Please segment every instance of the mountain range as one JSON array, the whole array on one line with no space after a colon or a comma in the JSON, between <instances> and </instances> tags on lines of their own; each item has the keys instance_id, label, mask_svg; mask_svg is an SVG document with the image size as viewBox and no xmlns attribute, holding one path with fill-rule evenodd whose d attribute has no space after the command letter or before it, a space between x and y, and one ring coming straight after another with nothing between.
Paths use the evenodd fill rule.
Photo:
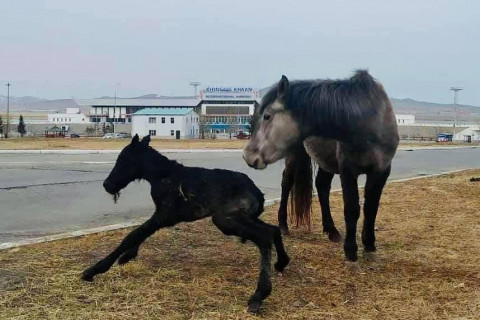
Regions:
<instances>
[{"instance_id":1,"label":"mountain range","mask_svg":"<svg viewBox=\"0 0 480 320\"><path fill-rule=\"evenodd\" d=\"M451 104L443 104L419 101L411 99L401 99L391 98L394 109L397 114L414 114L417 121L453 121L454 117L454 106ZM52 112L62 112L67 108L79 107L73 99L58 99L50 100L29 96L23 97L10 97L10 110L15 111L29 111ZM457 105L457 120L467 122L480 122L480 107L465 105ZM156 94L148 94L136 97L130 99L151 99L174 98L192 98L190 97L172 97L160 96ZM3 113L6 108L6 96L0 96L0 109ZM114 98L106 96L100 98Z\"/></svg>"}]
</instances>

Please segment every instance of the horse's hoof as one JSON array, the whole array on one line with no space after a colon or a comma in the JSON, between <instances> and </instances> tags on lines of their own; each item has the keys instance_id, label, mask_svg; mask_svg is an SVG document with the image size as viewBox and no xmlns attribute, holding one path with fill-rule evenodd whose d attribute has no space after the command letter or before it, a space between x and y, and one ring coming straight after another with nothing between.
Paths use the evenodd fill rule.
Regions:
<instances>
[{"instance_id":1,"label":"horse's hoof","mask_svg":"<svg viewBox=\"0 0 480 320\"><path fill-rule=\"evenodd\" d=\"M92 282L94 277L94 275L89 272L87 271L89 270L87 270L82 273L81 279L88 282Z\"/></svg>"},{"instance_id":2,"label":"horse's hoof","mask_svg":"<svg viewBox=\"0 0 480 320\"><path fill-rule=\"evenodd\" d=\"M248 312L254 314L258 314L261 304L261 302L259 301L248 302Z\"/></svg>"},{"instance_id":3,"label":"horse's hoof","mask_svg":"<svg viewBox=\"0 0 480 320\"><path fill-rule=\"evenodd\" d=\"M331 242L338 243L342 241L342 238L339 232L335 230L336 231L330 232L328 234L329 239Z\"/></svg>"},{"instance_id":4,"label":"horse's hoof","mask_svg":"<svg viewBox=\"0 0 480 320\"><path fill-rule=\"evenodd\" d=\"M372 262L377 263L381 262L381 259L376 252L368 251L370 252L364 252L364 256L365 260Z\"/></svg>"},{"instance_id":5,"label":"horse's hoof","mask_svg":"<svg viewBox=\"0 0 480 320\"><path fill-rule=\"evenodd\" d=\"M360 273L362 270L359 265L359 262L357 261L345 261L345 266L347 270L353 273Z\"/></svg>"},{"instance_id":6,"label":"horse's hoof","mask_svg":"<svg viewBox=\"0 0 480 320\"><path fill-rule=\"evenodd\" d=\"M285 268L289 263L290 261L290 259L287 255L285 258L280 261L280 260L276 262L274 266L275 270L279 272L283 272Z\"/></svg>"}]
</instances>

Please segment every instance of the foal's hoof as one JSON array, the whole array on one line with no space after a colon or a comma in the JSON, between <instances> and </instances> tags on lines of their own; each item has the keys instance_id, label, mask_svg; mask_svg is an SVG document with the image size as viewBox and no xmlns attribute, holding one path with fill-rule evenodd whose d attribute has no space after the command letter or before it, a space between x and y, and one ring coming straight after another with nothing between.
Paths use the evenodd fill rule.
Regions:
<instances>
[{"instance_id":1,"label":"foal's hoof","mask_svg":"<svg viewBox=\"0 0 480 320\"><path fill-rule=\"evenodd\" d=\"M353 273L360 273L362 270L359 265L359 262L357 261L347 261L349 260L345 261L345 268L349 271Z\"/></svg>"},{"instance_id":2,"label":"foal's hoof","mask_svg":"<svg viewBox=\"0 0 480 320\"><path fill-rule=\"evenodd\" d=\"M289 263L290 261L290 259L287 255L285 258L276 262L274 266L275 270L279 272L283 272L285 268Z\"/></svg>"},{"instance_id":3,"label":"foal's hoof","mask_svg":"<svg viewBox=\"0 0 480 320\"><path fill-rule=\"evenodd\" d=\"M248 303L248 312L254 314L258 314L260 309L261 303L260 301L253 301Z\"/></svg>"},{"instance_id":4,"label":"foal's hoof","mask_svg":"<svg viewBox=\"0 0 480 320\"><path fill-rule=\"evenodd\" d=\"M328 237L331 242L338 243L342 241L342 238L340 234L336 229L335 231L329 232L328 233Z\"/></svg>"},{"instance_id":5,"label":"foal's hoof","mask_svg":"<svg viewBox=\"0 0 480 320\"><path fill-rule=\"evenodd\" d=\"M381 262L381 259L376 252L368 251L369 252L364 252L364 256L365 260L372 262L377 263Z\"/></svg>"},{"instance_id":6,"label":"foal's hoof","mask_svg":"<svg viewBox=\"0 0 480 320\"><path fill-rule=\"evenodd\" d=\"M92 282L94 277L94 273L93 275L88 269L84 271L83 272L81 278L81 279L85 281Z\"/></svg>"}]
</instances>

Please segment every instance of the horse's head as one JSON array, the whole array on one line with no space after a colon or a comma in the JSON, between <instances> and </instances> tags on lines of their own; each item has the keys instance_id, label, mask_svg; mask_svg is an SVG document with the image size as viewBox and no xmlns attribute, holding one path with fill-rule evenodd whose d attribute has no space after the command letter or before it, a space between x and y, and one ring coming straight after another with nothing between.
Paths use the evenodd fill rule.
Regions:
<instances>
[{"instance_id":1,"label":"horse's head","mask_svg":"<svg viewBox=\"0 0 480 320\"><path fill-rule=\"evenodd\" d=\"M130 144L125 147L121 152L118 157L114 167L104 182L103 185L106 191L114 196L114 200L116 201L120 191L128 185L131 181L143 178L143 161L142 161L144 153L149 149L150 136L143 137L142 141L139 141L139 136L135 134Z\"/></svg>"},{"instance_id":2,"label":"horse's head","mask_svg":"<svg viewBox=\"0 0 480 320\"><path fill-rule=\"evenodd\" d=\"M275 162L285 157L287 153L298 141L300 137L300 132L299 127L292 114L287 107L288 96L290 89L288 78L283 75L277 86L272 87L262 100L259 110L259 119L254 134L244 150L243 156L248 165L256 169L264 169L267 165Z\"/></svg>"}]
</instances>

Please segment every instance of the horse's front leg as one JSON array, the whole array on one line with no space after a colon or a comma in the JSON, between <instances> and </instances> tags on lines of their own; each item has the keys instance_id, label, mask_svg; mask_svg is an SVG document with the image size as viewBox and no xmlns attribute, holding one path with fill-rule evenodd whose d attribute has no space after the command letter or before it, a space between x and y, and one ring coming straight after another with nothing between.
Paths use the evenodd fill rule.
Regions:
<instances>
[{"instance_id":1,"label":"horse's front leg","mask_svg":"<svg viewBox=\"0 0 480 320\"><path fill-rule=\"evenodd\" d=\"M91 267L85 270L82 274L82 279L86 281L92 281L95 275L107 272L115 262L122 254L130 252L141 245L146 239L159 229L163 227L170 226L174 224L170 219L165 219L165 215L156 212L152 217L140 226L138 227L126 236L121 243L114 251Z\"/></svg>"},{"instance_id":2,"label":"horse's front leg","mask_svg":"<svg viewBox=\"0 0 480 320\"><path fill-rule=\"evenodd\" d=\"M327 234L330 241L335 242L341 242L341 236L336 227L331 214L330 203L329 199L330 195L331 186L334 174L326 171L319 167L317 175L315 180L315 184L317 189L319 201L320 202L322 218L323 232Z\"/></svg>"},{"instance_id":3,"label":"horse's front leg","mask_svg":"<svg viewBox=\"0 0 480 320\"><path fill-rule=\"evenodd\" d=\"M294 169L293 162L287 161L285 162L286 166L282 174L281 191L281 199L279 208L278 213L278 221L279 227L283 235L288 235L289 233L288 223L287 221L288 203L289 195L293 185L294 179Z\"/></svg>"},{"instance_id":4,"label":"horse's front leg","mask_svg":"<svg viewBox=\"0 0 480 320\"><path fill-rule=\"evenodd\" d=\"M343 164L340 170L340 174L342 187L342 192L344 204L344 216L346 224L346 235L344 245L344 250L347 261L346 264L351 271L360 271L360 268L358 264L358 258L357 254L358 248L356 240L356 234L357 224L360 214L360 210L358 188L358 175L352 167L350 167L346 164Z\"/></svg>"}]
</instances>

